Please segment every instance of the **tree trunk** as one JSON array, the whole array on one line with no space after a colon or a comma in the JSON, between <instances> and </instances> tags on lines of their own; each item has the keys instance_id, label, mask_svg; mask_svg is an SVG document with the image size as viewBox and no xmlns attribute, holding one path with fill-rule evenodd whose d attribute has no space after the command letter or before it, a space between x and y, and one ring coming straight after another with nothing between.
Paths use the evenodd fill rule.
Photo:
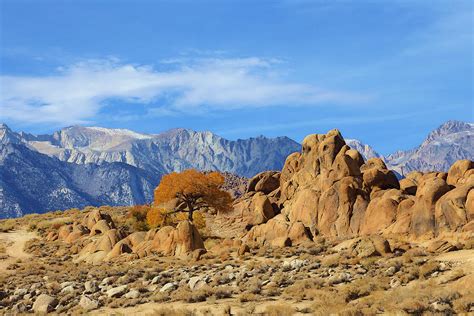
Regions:
<instances>
[{"instance_id":1,"label":"tree trunk","mask_svg":"<svg viewBox=\"0 0 474 316\"><path fill-rule=\"evenodd\" d=\"M193 205L189 202L187 202L188 214L188 220L191 222L193 222L193 215L194 209Z\"/></svg>"}]
</instances>

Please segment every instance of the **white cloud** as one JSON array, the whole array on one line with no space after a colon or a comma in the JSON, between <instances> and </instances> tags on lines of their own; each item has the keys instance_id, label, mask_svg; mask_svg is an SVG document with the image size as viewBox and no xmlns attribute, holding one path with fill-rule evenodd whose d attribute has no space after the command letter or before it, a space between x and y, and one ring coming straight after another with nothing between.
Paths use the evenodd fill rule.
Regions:
<instances>
[{"instance_id":1,"label":"white cloud","mask_svg":"<svg viewBox=\"0 0 474 316\"><path fill-rule=\"evenodd\" d=\"M285 105L312 106L324 103L355 103L367 100L367 96L357 94L326 90L307 84L290 82L281 77L276 70L281 61L274 59L253 58L233 58L178 59L165 61L166 70L155 69L151 66L141 65L125 64L116 59L90 60L57 69L54 75L37 77L31 76L0 76L0 87L1 117L27 123L56 123L61 125L83 123L93 120L104 107L110 108L114 100L121 100L131 104L146 104L149 114L164 115L172 113L202 113L207 111Z\"/></svg>"}]
</instances>

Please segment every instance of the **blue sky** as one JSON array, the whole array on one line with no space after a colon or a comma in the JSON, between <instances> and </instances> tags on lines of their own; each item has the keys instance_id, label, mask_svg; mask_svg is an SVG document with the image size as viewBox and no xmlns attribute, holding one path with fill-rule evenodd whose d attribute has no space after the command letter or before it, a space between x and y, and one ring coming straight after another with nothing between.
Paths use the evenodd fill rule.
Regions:
<instances>
[{"instance_id":1,"label":"blue sky","mask_svg":"<svg viewBox=\"0 0 474 316\"><path fill-rule=\"evenodd\" d=\"M279 1L90 1L50 1L1 0L0 119L16 130L44 133L75 124L128 128L142 132L155 133L176 127L213 131L229 139L245 138L258 135L275 136L286 135L300 142L305 135L339 128L345 137L360 139L385 155L397 149L408 149L420 143L429 131L450 118L474 122L473 87L473 1L311 1L307 0Z\"/></svg>"}]
</instances>

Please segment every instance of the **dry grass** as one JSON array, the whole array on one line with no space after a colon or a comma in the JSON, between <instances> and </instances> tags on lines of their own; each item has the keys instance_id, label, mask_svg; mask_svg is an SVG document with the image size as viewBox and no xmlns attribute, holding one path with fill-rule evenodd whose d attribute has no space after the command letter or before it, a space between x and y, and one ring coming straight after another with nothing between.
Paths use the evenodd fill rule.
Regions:
<instances>
[{"instance_id":1,"label":"dry grass","mask_svg":"<svg viewBox=\"0 0 474 316\"><path fill-rule=\"evenodd\" d=\"M420 267L419 272L420 277L422 277L426 278L439 269L439 263L435 261L429 261Z\"/></svg>"},{"instance_id":2,"label":"dry grass","mask_svg":"<svg viewBox=\"0 0 474 316\"><path fill-rule=\"evenodd\" d=\"M341 260L341 257L338 253L324 256L322 260L321 261L321 265L325 267L334 267L338 266Z\"/></svg>"},{"instance_id":3,"label":"dry grass","mask_svg":"<svg viewBox=\"0 0 474 316\"><path fill-rule=\"evenodd\" d=\"M321 278L313 278L309 279L299 280L292 285L285 289L284 293L286 297L292 298L296 300L312 299L324 285L324 280Z\"/></svg>"},{"instance_id":4,"label":"dry grass","mask_svg":"<svg viewBox=\"0 0 474 316\"><path fill-rule=\"evenodd\" d=\"M239 302L243 303L248 302L250 302L258 300L258 295L252 294L254 293L243 293L238 296L238 298Z\"/></svg>"},{"instance_id":5,"label":"dry grass","mask_svg":"<svg viewBox=\"0 0 474 316\"><path fill-rule=\"evenodd\" d=\"M8 232L16 228L17 226L16 220L14 219L9 219L7 220L1 220L0 223L0 232Z\"/></svg>"},{"instance_id":6,"label":"dry grass","mask_svg":"<svg viewBox=\"0 0 474 316\"><path fill-rule=\"evenodd\" d=\"M286 316L293 315L295 312L294 308L289 304L285 304L281 303L280 304L270 305L266 307L265 311L265 315L272 316Z\"/></svg>"},{"instance_id":7,"label":"dry grass","mask_svg":"<svg viewBox=\"0 0 474 316\"><path fill-rule=\"evenodd\" d=\"M179 309L167 307L163 307L158 309L154 309L152 313L146 313L146 315L163 316L191 316L195 314L191 311L184 309Z\"/></svg>"}]
</instances>

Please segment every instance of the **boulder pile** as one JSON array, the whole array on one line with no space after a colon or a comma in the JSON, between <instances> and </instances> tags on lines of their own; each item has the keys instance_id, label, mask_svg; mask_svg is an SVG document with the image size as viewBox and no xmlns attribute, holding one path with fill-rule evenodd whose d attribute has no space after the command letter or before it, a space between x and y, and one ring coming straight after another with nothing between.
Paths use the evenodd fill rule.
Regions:
<instances>
[{"instance_id":1,"label":"boulder pile","mask_svg":"<svg viewBox=\"0 0 474 316\"><path fill-rule=\"evenodd\" d=\"M467 160L455 162L448 173L434 172L428 173L412 172L404 179L399 181L394 173L389 170L382 159L372 158L365 162L360 153L347 146L339 130L332 130L325 134L315 134L307 136L303 141L301 153L294 153L289 155L281 172L262 172L249 181L248 190L235 204L236 214L240 214L246 224L247 232L243 239L248 243L260 245L285 245L305 242L318 235L347 238L361 235L384 234L402 234L417 238L429 238L437 236L444 232L462 232L472 236L474 229L474 162Z\"/></svg>"},{"instance_id":2,"label":"boulder pile","mask_svg":"<svg viewBox=\"0 0 474 316\"><path fill-rule=\"evenodd\" d=\"M116 227L111 216L97 209L86 214L82 221L63 226L59 229L57 234L53 233L49 234L46 239L51 241L59 239L74 246L79 248L76 261L82 261L95 264L104 261L110 261L124 254L128 254L133 258L140 258L152 254L159 254L169 256L175 256L179 257L188 256L196 257L201 253L205 252L204 244L198 231L193 224L188 221L181 222L175 227L167 226L160 229L153 229L147 232L136 232L126 236Z\"/></svg>"}]
</instances>

